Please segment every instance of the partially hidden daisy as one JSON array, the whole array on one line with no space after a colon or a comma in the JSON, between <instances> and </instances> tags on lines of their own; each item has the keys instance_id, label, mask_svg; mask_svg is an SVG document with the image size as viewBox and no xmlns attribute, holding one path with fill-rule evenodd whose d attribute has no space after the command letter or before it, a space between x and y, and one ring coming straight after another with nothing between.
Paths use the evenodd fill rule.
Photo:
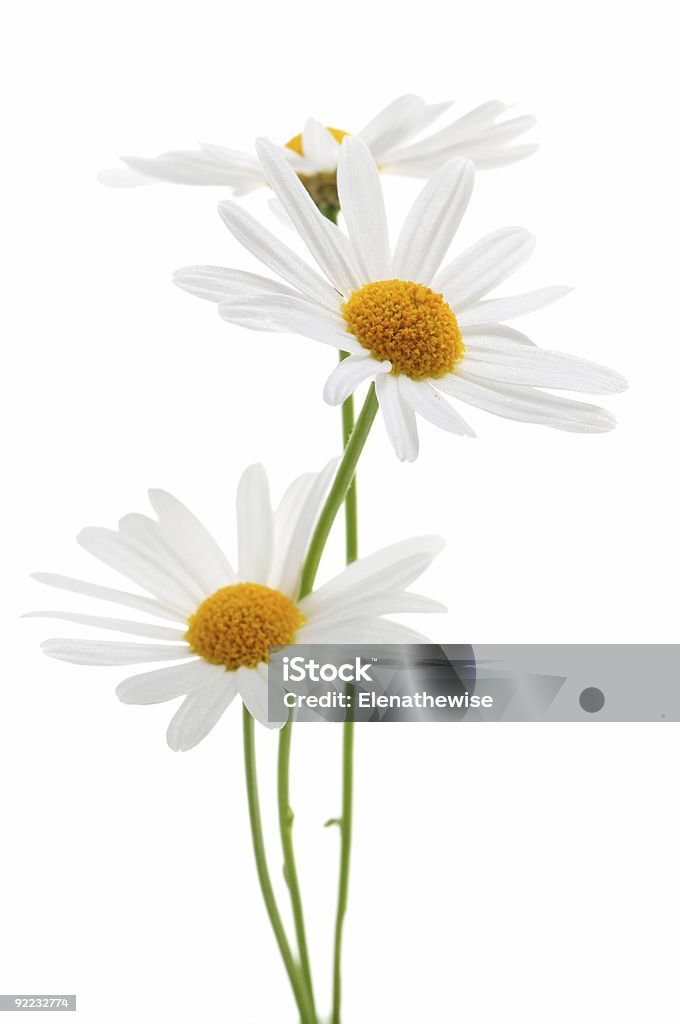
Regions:
<instances>
[{"instance_id":1,"label":"partially hidden daisy","mask_svg":"<svg viewBox=\"0 0 680 1024\"><path fill-rule=\"evenodd\" d=\"M460 155L472 160L479 169L498 167L512 163L534 153L536 144L515 142L534 125L535 119L528 115L506 118L508 106L498 101L487 102L447 125L427 135L427 130L452 106L451 102L428 104L418 95L409 94L399 97L378 113L357 135L370 149L382 172L418 178L427 177L449 158ZM198 150L171 151L154 158L124 157L125 168L102 171L99 177L104 184L123 187L150 184L155 181L195 185L228 186L237 195L243 195L268 184L256 154L204 143ZM334 207L337 196L335 178L341 141L349 133L309 118L303 131L278 148L319 204Z\"/></svg>"},{"instance_id":2,"label":"partially hidden daisy","mask_svg":"<svg viewBox=\"0 0 680 1024\"><path fill-rule=\"evenodd\" d=\"M282 724L268 721L268 660L270 650L289 643L427 643L421 634L384 617L388 613L445 611L441 603L405 590L427 567L445 543L435 536L416 537L387 547L348 566L344 571L302 599L298 598L303 561L336 465L332 462L321 472L302 475L289 486L276 510L272 508L267 477L262 465L253 465L244 472L237 491L238 571L234 570L222 550L198 519L174 497L161 489L148 492L157 519L135 513L122 518L117 529L87 528L77 538L84 549L147 593L126 592L50 573L36 573L34 578L48 585L127 607L170 625L58 611L28 613L145 638L143 642L51 638L42 644L44 652L53 658L82 665L113 666L169 662L165 666L131 676L120 683L116 692L123 703L146 705L184 698L169 725L167 739L172 750L190 750L209 733L238 693L254 718L273 729Z\"/></svg>"},{"instance_id":3,"label":"partially hidden daisy","mask_svg":"<svg viewBox=\"0 0 680 1024\"><path fill-rule=\"evenodd\" d=\"M347 234L322 215L277 147L265 139L256 144L264 170L280 202L322 273L318 272L239 206L229 200L218 205L222 219L235 238L284 282L236 270L207 266L186 267L175 274L176 284L195 295L219 303L219 314L227 321L254 330L297 333L351 354L328 377L323 396L331 404L340 404L365 380L374 379L385 425L398 458L412 462L418 455L417 414L454 434L474 436L471 428L442 394L503 417L575 432L604 432L615 426L615 418L606 410L545 392L541 388L608 394L624 390L627 382L619 373L579 357L537 348L529 338L503 322L539 309L560 298L570 289L557 286L508 297L485 299L530 257L536 240L522 227L509 227L491 233L441 267L471 197L474 177L473 163L459 157L446 163L428 180L406 218L393 250L390 245L382 189L375 161L362 140L349 137L341 142L337 184Z\"/></svg>"}]
</instances>

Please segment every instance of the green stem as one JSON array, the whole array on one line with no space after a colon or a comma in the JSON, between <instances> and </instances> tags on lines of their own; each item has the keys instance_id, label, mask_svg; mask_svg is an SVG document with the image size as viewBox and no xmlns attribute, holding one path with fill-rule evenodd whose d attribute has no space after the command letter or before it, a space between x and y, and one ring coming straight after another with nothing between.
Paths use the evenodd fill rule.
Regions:
<instances>
[{"instance_id":1,"label":"green stem","mask_svg":"<svg viewBox=\"0 0 680 1024\"><path fill-rule=\"evenodd\" d=\"M289 785L290 759L293 723L293 712L291 711L288 721L281 731L279 740L278 763L278 806L280 831L284 862L284 875L289 890L298 945L301 973L306 987L309 1004L313 1019L317 1020L310 961L307 943L302 901L295 858L293 840L293 828L294 814L290 806Z\"/></svg>"},{"instance_id":2,"label":"green stem","mask_svg":"<svg viewBox=\"0 0 680 1024\"><path fill-rule=\"evenodd\" d=\"M378 410L378 403L375 391L375 384L371 383L363 407L350 436L331 488L316 525L305 560L302 572L299 599L310 593L313 587L323 551L336 516L353 482L357 464Z\"/></svg>"},{"instance_id":3,"label":"green stem","mask_svg":"<svg viewBox=\"0 0 680 1024\"><path fill-rule=\"evenodd\" d=\"M334 944L333 971L333 991L331 1024L340 1024L341 992L341 962L343 930L348 901L353 813L353 765L354 743L354 722L350 717L343 726L342 773L342 809L339 824L341 838L340 861Z\"/></svg>"},{"instance_id":4,"label":"green stem","mask_svg":"<svg viewBox=\"0 0 680 1024\"><path fill-rule=\"evenodd\" d=\"M246 785L252 841L258 877L265 905L293 992L303 1024L316 1024L316 1018L310 1005L309 996L297 964L293 956L280 915L272 885L267 863L261 819L257 775L254 732L254 721L244 703L243 710L243 730Z\"/></svg>"}]
</instances>

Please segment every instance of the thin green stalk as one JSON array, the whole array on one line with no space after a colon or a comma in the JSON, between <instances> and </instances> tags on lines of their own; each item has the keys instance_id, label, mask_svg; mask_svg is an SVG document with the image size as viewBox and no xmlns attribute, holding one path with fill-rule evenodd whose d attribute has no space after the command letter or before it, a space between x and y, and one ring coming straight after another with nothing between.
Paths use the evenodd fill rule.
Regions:
<instances>
[{"instance_id":1,"label":"thin green stalk","mask_svg":"<svg viewBox=\"0 0 680 1024\"><path fill-rule=\"evenodd\" d=\"M354 479L357 464L378 410L378 403L373 382L369 389L360 414L352 431L329 493L320 515L308 549L302 572L299 599L310 593L313 587L323 551L338 511L341 506Z\"/></svg>"},{"instance_id":2,"label":"thin green stalk","mask_svg":"<svg viewBox=\"0 0 680 1024\"><path fill-rule=\"evenodd\" d=\"M267 863L261 819L257 774L254 733L254 721L244 703L243 710L243 726L244 754L246 785L252 841L258 877L265 905L294 995L303 1024L318 1024L311 1006L308 993L299 968L293 956L280 915L272 885Z\"/></svg>"},{"instance_id":3,"label":"thin green stalk","mask_svg":"<svg viewBox=\"0 0 680 1024\"><path fill-rule=\"evenodd\" d=\"M353 815L353 781L354 723L352 719L347 719L343 726L342 775L342 808L339 823L341 842L338 893L334 941L332 1013L331 1024L340 1024L341 992L341 963L343 930L348 901Z\"/></svg>"},{"instance_id":4,"label":"thin green stalk","mask_svg":"<svg viewBox=\"0 0 680 1024\"><path fill-rule=\"evenodd\" d=\"M317 1020L311 969L307 943L302 901L298 878L293 841L293 828L294 814L290 806L289 785L290 759L293 723L293 711L280 733L278 756L278 806L280 831L284 862L284 875L289 890L297 939L302 977L306 987L310 1007L314 1020Z\"/></svg>"}]
</instances>

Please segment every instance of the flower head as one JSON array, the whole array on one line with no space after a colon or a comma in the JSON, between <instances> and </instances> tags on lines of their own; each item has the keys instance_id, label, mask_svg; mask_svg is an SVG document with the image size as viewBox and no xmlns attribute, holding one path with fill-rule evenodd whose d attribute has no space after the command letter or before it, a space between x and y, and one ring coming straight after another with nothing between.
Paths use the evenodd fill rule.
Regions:
<instances>
[{"instance_id":1,"label":"flower head","mask_svg":"<svg viewBox=\"0 0 680 1024\"><path fill-rule=\"evenodd\" d=\"M377 114L357 135L369 148L382 172L418 178L426 178L447 160L460 155L472 160L479 169L497 167L512 163L533 153L537 147L530 143L516 143L517 138L533 127L534 118L527 115L504 119L508 106L497 101L488 102L430 134L425 133L451 106L451 102L428 104L418 95L407 94L395 100ZM267 185L267 178L256 155L212 144L204 144L197 150L167 152L155 158L124 157L125 168L103 171L99 178L105 185L132 186L162 181L180 184L228 186L239 196ZM331 209L337 200L336 177L341 142L348 134L345 130L324 125L310 118L300 133L278 148L319 206Z\"/></svg>"},{"instance_id":2,"label":"flower head","mask_svg":"<svg viewBox=\"0 0 680 1024\"><path fill-rule=\"evenodd\" d=\"M339 147L338 188L347 234L323 217L277 147L265 139L258 143L258 153L275 193L318 266L320 274L234 202L220 203L221 217L235 238L283 281L216 267L188 267L175 274L178 286L217 303L223 319L251 329L297 333L351 354L330 373L323 395L330 404L340 404L365 380L374 379L387 430L399 459L412 461L418 454L416 414L453 433L473 436L473 431L444 395L503 417L575 432L604 432L616 425L609 411L537 390L543 388L604 394L622 391L627 384L619 373L573 355L539 349L525 336L503 322L539 309L564 295L569 289L555 286L504 298L484 298L530 258L535 239L521 227L496 230L441 267L471 197L475 171L469 160L457 158L446 163L430 177L408 214L393 249L389 242L382 189L375 160L362 140L348 136Z\"/></svg>"},{"instance_id":3,"label":"flower head","mask_svg":"<svg viewBox=\"0 0 680 1024\"><path fill-rule=\"evenodd\" d=\"M250 466L242 476L237 493L238 571L234 570L219 545L188 509L168 493L156 489L148 493L157 519L138 514L124 516L117 531L91 527L80 532L79 543L90 553L141 588L147 594L130 593L53 574L37 573L34 578L48 585L132 608L169 625L58 611L29 613L144 638L144 642L68 639L45 640L42 650L53 658L84 665L129 665L153 662L170 664L125 678L116 690L123 703L144 705L184 698L169 726L167 740L173 750L189 750L208 734L238 694L256 720L271 728L281 724L268 721L268 661L271 650L288 643L423 643L425 636L383 617L388 613L443 611L443 605L405 590L425 569L444 544L438 537L421 537L394 544L354 563L316 591L298 598L304 558L335 467L333 462L320 473L302 475L291 484L275 512L272 508L266 474L260 465Z\"/></svg>"}]
</instances>

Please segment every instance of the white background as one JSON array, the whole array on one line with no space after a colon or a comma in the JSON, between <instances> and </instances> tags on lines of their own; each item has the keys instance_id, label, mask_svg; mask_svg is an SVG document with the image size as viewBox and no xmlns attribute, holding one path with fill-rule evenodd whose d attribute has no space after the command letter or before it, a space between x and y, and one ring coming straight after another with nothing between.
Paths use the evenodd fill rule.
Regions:
<instances>
[{"instance_id":1,"label":"white background","mask_svg":"<svg viewBox=\"0 0 680 1024\"><path fill-rule=\"evenodd\" d=\"M39 568L121 585L77 547L73 536L85 524L112 525L125 512L146 509L145 488L164 486L182 498L230 545L234 486L241 469L256 459L268 464L277 494L294 474L322 465L338 446L338 414L320 399L330 351L295 337L250 334L220 322L215 309L171 287L172 270L196 262L253 267L216 217L220 189L105 190L94 177L120 153L149 154L208 140L246 149L259 133L285 142L310 115L353 132L394 96L412 90L433 101L457 96L460 110L499 97L539 116L540 153L525 164L481 175L456 248L505 223L524 224L539 236L538 251L511 291L565 282L576 290L559 304L518 324L540 343L614 365L630 377L630 392L604 402L621 420L616 433L593 437L562 434L469 412L478 440L464 441L422 424L422 455L413 467L397 464L379 424L361 468L361 545L364 552L413 533L441 532L450 544L419 588L447 602L450 614L425 625L433 639L449 642L672 642L677 640L676 454L678 381L676 153L671 70L677 59L668 3L543 2L272 4L34 1L11 4L3 42L3 143L4 337L4 648L1 751L0 992L77 992L82 1024L168 1022L294 1024L296 1019L259 897L250 857L241 769L240 716L232 712L192 754L174 755L164 746L169 707L138 709L117 704L113 687L124 671L75 667L43 659L39 640L80 631L18 616L36 606L99 611L84 599L48 591L26 577ZM584 725L360 728L353 883L346 937L346 1024L433 1022L556 1024L678 1020L677 961L678 878L677 781L680 762L677 725ZM307 726L295 737L293 789L301 863L322 1006L327 1000L338 835L321 823L339 810L339 732ZM275 737L258 730L267 820L273 823ZM386 186L392 225L398 225L417 185L390 178ZM262 191L246 200L248 208L274 224ZM324 562L327 575L341 566L338 543Z\"/></svg>"}]
</instances>

